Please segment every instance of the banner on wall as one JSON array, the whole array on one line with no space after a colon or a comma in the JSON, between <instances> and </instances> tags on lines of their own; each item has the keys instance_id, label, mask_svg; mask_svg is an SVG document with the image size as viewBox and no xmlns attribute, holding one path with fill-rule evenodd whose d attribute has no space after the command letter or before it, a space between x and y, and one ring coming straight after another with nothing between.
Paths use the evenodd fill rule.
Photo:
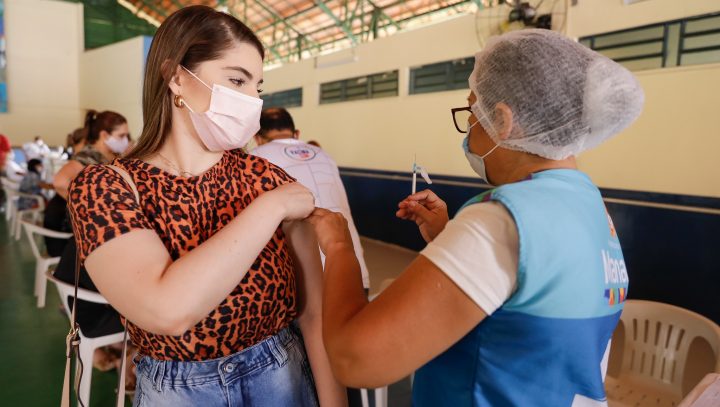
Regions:
<instances>
[{"instance_id":1,"label":"banner on wall","mask_svg":"<svg viewBox=\"0 0 720 407\"><path fill-rule=\"evenodd\" d=\"M4 113L8 112L7 80L7 70L6 47L6 41L4 33L4 0L0 0L0 113Z\"/></svg>"},{"instance_id":2,"label":"banner on wall","mask_svg":"<svg viewBox=\"0 0 720 407\"><path fill-rule=\"evenodd\" d=\"M5 52L5 0L0 0L0 113L7 113L7 60Z\"/></svg>"}]
</instances>

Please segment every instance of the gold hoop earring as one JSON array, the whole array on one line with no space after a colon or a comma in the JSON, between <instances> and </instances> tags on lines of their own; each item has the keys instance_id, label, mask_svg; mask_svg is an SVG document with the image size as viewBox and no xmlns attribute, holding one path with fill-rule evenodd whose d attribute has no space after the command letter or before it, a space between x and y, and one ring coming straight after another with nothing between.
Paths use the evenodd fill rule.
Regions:
<instances>
[{"instance_id":1,"label":"gold hoop earring","mask_svg":"<svg viewBox=\"0 0 720 407\"><path fill-rule=\"evenodd\" d=\"M183 108L184 106L184 101L180 95L175 95L173 99L173 102L175 106L179 108Z\"/></svg>"}]
</instances>

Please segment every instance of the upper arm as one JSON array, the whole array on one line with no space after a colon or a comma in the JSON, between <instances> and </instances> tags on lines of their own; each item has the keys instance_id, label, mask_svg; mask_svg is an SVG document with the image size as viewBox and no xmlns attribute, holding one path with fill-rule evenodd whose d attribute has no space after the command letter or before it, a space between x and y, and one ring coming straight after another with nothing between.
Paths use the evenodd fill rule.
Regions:
<instances>
[{"instance_id":1,"label":"upper arm","mask_svg":"<svg viewBox=\"0 0 720 407\"><path fill-rule=\"evenodd\" d=\"M128 318L136 325L151 332L162 333L169 321L165 321L153 311L160 308L154 302L158 295L152 292L152 287L156 287L165 270L173 262L163 243L154 231L135 229L104 243L90 253L85 261L85 266L93 282L99 291L118 312Z\"/></svg>"},{"instance_id":2,"label":"upper arm","mask_svg":"<svg viewBox=\"0 0 720 407\"><path fill-rule=\"evenodd\" d=\"M421 253L436 265L470 297L479 306L490 315L505 302L515 290L517 276L519 252L519 239L516 226L512 217L502 204L494 202L487 202L472 205L464 209L447 224L445 228Z\"/></svg>"},{"instance_id":3,"label":"upper arm","mask_svg":"<svg viewBox=\"0 0 720 407\"><path fill-rule=\"evenodd\" d=\"M301 326L308 318L321 318L323 271L318 245L311 225L303 221L296 221L283 223L283 230L289 241L296 277L298 300L298 307L299 321Z\"/></svg>"},{"instance_id":4,"label":"upper arm","mask_svg":"<svg viewBox=\"0 0 720 407\"><path fill-rule=\"evenodd\" d=\"M414 260L397 280L358 313L347 325L341 340L346 343L341 347L350 350L351 356L344 358L348 366L343 367L345 384L366 387L375 387L399 380L434 358L458 341L485 318L486 314L462 290L428 259L421 255Z\"/></svg>"},{"instance_id":5,"label":"upper arm","mask_svg":"<svg viewBox=\"0 0 720 407\"><path fill-rule=\"evenodd\" d=\"M58 194L60 194L63 198L67 198L69 186L71 182L83 169L84 165L79 162L74 160L71 160L67 162L53 178L53 186Z\"/></svg>"},{"instance_id":6,"label":"upper arm","mask_svg":"<svg viewBox=\"0 0 720 407\"><path fill-rule=\"evenodd\" d=\"M157 331L158 320L151 302L156 296L148 292L170 263L171 259L164 245L143 213L132 191L119 175L107 167L91 166L76 177L71 185L68 202L80 258L97 288L119 312L139 326L150 331Z\"/></svg>"},{"instance_id":7,"label":"upper arm","mask_svg":"<svg viewBox=\"0 0 720 407\"><path fill-rule=\"evenodd\" d=\"M515 289L518 257L518 237L514 220L502 205L494 203L472 205L458 214L396 281L352 319L348 324L350 330L343 340L352 342L354 357L347 360L351 364L361 363L363 368L350 366L351 374L357 374L356 380L371 380L369 384L363 381L355 384L362 385L377 385L394 381L408 374L449 348L506 301Z\"/></svg>"}]
</instances>

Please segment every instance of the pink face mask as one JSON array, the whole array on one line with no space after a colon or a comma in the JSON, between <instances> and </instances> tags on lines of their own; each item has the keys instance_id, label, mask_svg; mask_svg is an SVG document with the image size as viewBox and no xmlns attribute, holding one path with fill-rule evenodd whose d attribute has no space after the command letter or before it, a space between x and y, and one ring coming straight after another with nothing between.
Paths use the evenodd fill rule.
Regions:
<instances>
[{"instance_id":1,"label":"pink face mask","mask_svg":"<svg viewBox=\"0 0 720 407\"><path fill-rule=\"evenodd\" d=\"M181 67L205 86L212 91L208 112L200 113L196 112L185 102L195 129L208 150L215 152L231 150L244 147L260 129L260 117L263 103L262 99L249 96L220 85L214 84L212 88L186 68Z\"/></svg>"}]
</instances>

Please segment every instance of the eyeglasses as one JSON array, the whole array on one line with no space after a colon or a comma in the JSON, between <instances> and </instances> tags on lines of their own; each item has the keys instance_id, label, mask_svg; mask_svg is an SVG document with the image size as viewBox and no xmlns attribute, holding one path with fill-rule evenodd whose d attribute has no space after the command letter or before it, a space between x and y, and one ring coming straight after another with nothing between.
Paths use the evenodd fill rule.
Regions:
<instances>
[{"instance_id":1,"label":"eyeglasses","mask_svg":"<svg viewBox=\"0 0 720 407\"><path fill-rule=\"evenodd\" d=\"M460 108L452 108L451 111L453 119L454 125L458 132L465 134L467 130L468 125L470 116L472 115L472 111L470 107L462 107Z\"/></svg>"}]
</instances>

